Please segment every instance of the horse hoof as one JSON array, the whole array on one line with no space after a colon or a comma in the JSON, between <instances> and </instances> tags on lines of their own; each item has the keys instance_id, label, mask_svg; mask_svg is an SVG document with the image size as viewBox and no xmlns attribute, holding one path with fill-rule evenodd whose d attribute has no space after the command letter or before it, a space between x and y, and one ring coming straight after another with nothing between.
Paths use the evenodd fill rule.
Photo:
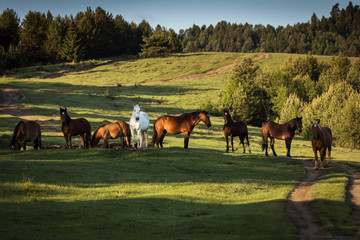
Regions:
<instances>
[{"instance_id":1,"label":"horse hoof","mask_svg":"<svg viewBox=\"0 0 360 240\"><path fill-rule=\"evenodd\" d=\"M314 167L314 170L318 170L318 167Z\"/></svg>"}]
</instances>

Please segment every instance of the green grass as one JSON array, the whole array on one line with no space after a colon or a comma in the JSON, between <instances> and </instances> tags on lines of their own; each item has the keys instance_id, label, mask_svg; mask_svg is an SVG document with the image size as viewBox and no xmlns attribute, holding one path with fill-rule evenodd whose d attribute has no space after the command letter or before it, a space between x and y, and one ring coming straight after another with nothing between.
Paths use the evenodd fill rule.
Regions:
<instances>
[{"instance_id":1,"label":"green grass","mask_svg":"<svg viewBox=\"0 0 360 240\"><path fill-rule=\"evenodd\" d=\"M298 136L294 139L291 152L293 159L285 158L286 152L284 141L276 141L275 146L279 157L265 157L260 146L260 129L249 126L252 154L242 154L238 139L235 140L237 152L225 154L225 140L222 133L223 118L211 116L212 127L208 128L202 123L196 126L190 138L189 150L183 150L183 135L166 135L163 149L150 149L146 151L92 149L85 151L78 149L49 149L38 151L11 152L7 149L13 129L19 119L0 112L0 233L3 239L68 239L93 239L106 238L141 239L297 239L297 230L285 211L286 197L306 173L300 162L301 159L313 159L310 141ZM116 59L87 62L75 66L59 65L18 69L1 78L0 87L19 88L26 96L24 102L17 106L21 110L34 114L60 125L59 106L67 107L71 118L85 117L90 121L93 131L104 122L129 121L134 103L140 103L142 109L150 115L150 137L154 120L165 114L179 114L197 110L200 102L210 96L215 100L228 78L228 73L205 77L189 81L154 83L150 82L187 76L212 70L232 63L245 54L233 53L202 53L198 54L178 54L166 58L121 60ZM360 151L334 148L333 153L334 161L351 162L359 167ZM269 57L256 60L262 66L268 65L270 69L278 68L289 55L269 53ZM43 145L65 145L64 139L43 130ZM344 198L330 199L326 196L313 196L331 202L336 210L344 208ZM54 78L48 76L79 68L84 70ZM331 194L345 195L342 189L330 186ZM342 218L353 218L348 211L343 211ZM345 174L335 168L335 174ZM334 222L334 228L339 227L340 223ZM254 58L262 54L249 54ZM350 229L356 224L350 221ZM321 211L320 215L330 218ZM72 143L79 143L78 137Z\"/></svg>"},{"instance_id":2,"label":"green grass","mask_svg":"<svg viewBox=\"0 0 360 240\"><path fill-rule=\"evenodd\" d=\"M312 210L325 228L339 235L355 235L357 231L357 223L352 214L353 210L346 200L346 187L350 176L348 172L344 172L340 169L332 168L335 171L322 177L312 188L312 196L314 201L311 205Z\"/></svg>"}]
</instances>

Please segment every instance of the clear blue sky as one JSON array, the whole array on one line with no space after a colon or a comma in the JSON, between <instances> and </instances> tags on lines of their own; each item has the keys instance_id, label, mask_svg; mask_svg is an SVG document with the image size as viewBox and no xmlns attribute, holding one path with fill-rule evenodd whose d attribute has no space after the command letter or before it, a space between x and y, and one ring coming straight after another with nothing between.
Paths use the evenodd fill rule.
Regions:
<instances>
[{"instance_id":1,"label":"clear blue sky","mask_svg":"<svg viewBox=\"0 0 360 240\"><path fill-rule=\"evenodd\" d=\"M181 29L186 29L195 24L199 26L213 24L214 26L220 21L224 20L231 23L243 23L270 25L276 27L280 25L285 26L289 24L293 25L299 22L305 22L309 21L314 11L319 19L323 16L328 17L333 5L339 2L340 8L346 8L350 0L240 0L176 0L178 1L167 0L65 0L0 0L0 8L1 12L7 8L13 8L21 19L25 16L28 11L38 11L46 13L49 9L54 16L59 15L63 16L77 13L85 10L89 5L94 11L98 5L114 16L118 14L123 16L126 21L138 23L145 19L153 28L158 24L168 29L171 28L177 32ZM352 0L353 5L360 5L360 0Z\"/></svg>"}]
</instances>

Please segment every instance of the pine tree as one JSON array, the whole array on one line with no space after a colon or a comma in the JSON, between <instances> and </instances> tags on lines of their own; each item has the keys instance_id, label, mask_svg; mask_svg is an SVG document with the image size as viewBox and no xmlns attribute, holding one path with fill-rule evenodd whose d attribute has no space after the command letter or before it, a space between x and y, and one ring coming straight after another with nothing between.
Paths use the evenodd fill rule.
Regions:
<instances>
[{"instance_id":1,"label":"pine tree","mask_svg":"<svg viewBox=\"0 0 360 240\"><path fill-rule=\"evenodd\" d=\"M74 24L70 24L69 28L65 37L65 39L60 49L60 53L62 57L69 61L73 62L79 62L82 58L84 56L84 52L83 49L80 44L81 39L78 39L78 38Z\"/></svg>"}]
</instances>

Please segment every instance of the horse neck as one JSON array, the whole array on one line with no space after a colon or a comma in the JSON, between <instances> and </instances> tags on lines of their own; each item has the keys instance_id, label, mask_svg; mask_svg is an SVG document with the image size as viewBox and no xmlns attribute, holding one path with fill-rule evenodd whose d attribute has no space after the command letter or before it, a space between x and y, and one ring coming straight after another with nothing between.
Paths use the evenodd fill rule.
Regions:
<instances>
[{"instance_id":1,"label":"horse neck","mask_svg":"<svg viewBox=\"0 0 360 240\"><path fill-rule=\"evenodd\" d=\"M227 123L230 125L234 123L234 122L231 117L230 114L228 114L227 119Z\"/></svg>"},{"instance_id":2,"label":"horse neck","mask_svg":"<svg viewBox=\"0 0 360 240\"><path fill-rule=\"evenodd\" d=\"M63 125L69 125L71 121L71 120L70 116L66 114L66 119L64 123L63 121Z\"/></svg>"},{"instance_id":3,"label":"horse neck","mask_svg":"<svg viewBox=\"0 0 360 240\"><path fill-rule=\"evenodd\" d=\"M199 116L199 114L192 114L191 118L192 120L192 125L194 126L198 124L201 120Z\"/></svg>"},{"instance_id":4,"label":"horse neck","mask_svg":"<svg viewBox=\"0 0 360 240\"><path fill-rule=\"evenodd\" d=\"M15 143L18 136L19 135L20 127L23 122L21 120L16 126L14 130L13 136L12 139L12 141L10 142Z\"/></svg>"}]
</instances>

